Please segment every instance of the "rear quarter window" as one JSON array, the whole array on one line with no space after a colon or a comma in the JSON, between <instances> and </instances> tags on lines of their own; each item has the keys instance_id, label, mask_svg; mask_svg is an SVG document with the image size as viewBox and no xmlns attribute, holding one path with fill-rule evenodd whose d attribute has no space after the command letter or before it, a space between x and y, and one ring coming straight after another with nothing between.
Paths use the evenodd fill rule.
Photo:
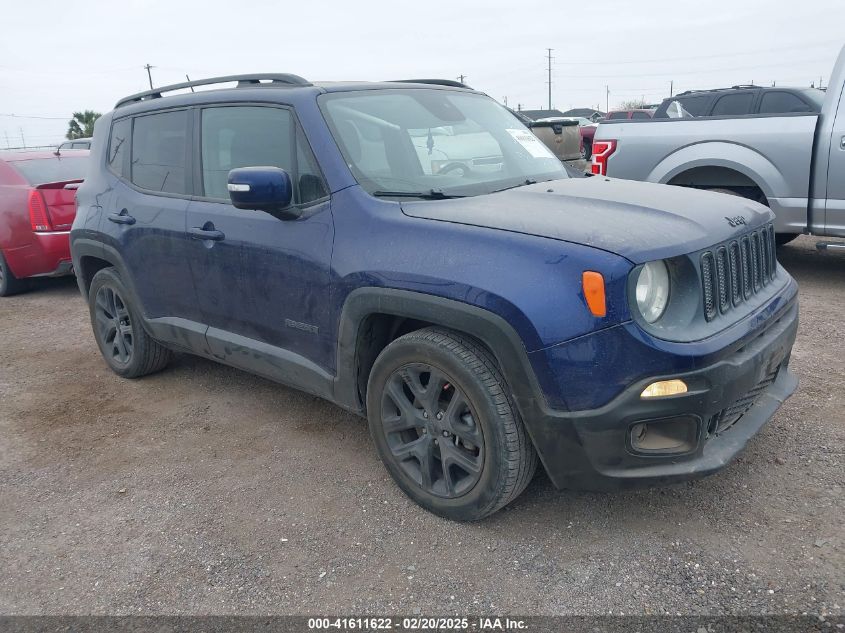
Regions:
<instances>
[{"instance_id":1,"label":"rear quarter window","mask_svg":"<svg viewBox=\"0 0 845 633\"><path fill-rule=\"evenodd\" d=\"M106 159L108 168L114 173L119 176L128 178L129 172L130 139L131 133L131 119L126 118L114 122L111 130L109 142L109 147Z\"/></svg>"},{"instance_id":2,"label":"rear quarter window","mask_svg":"<svg viewBox=\"0 0 845 633\"><path fill-rule=\"evenodd\" d=\"M815 110L806 102L794 94L783 91L768 91L762 96L759 112L762 114L774 114L798 112L811 112Z\"/></svg>"}]
</instances>

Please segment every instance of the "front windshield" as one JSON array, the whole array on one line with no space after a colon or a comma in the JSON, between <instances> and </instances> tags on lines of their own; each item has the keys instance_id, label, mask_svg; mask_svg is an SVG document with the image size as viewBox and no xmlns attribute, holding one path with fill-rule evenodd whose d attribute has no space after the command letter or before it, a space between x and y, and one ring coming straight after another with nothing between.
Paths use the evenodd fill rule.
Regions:
<instances>
[{"instance_id":1,"label":"front windshield","mask_svg":"<svg viewBox=\"0 0 845 633\"><path fill-rule=\"evenodd\" d=\"M548 148L509 111L488 97L473 93L431 89L398 89L331 93L320 96L320 104L342 153L358 182L372 195L400 194L429 196L433 192L443 195L466 196L482 194L527 183L568 177L561 163Z\"/></svg>"}]
</instances>

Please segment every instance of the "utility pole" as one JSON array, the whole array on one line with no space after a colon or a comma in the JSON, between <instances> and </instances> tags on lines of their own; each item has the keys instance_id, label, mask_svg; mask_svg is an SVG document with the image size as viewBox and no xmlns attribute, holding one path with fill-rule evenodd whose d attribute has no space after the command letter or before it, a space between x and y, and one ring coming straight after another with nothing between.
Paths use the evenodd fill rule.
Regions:
<instances>
[{"instance_id":1,"label":"utility pole","mask_svg":"<svg viewBox=\"0 0 845 633\"><path fill-rule=\"evenodd\" d=\"M461 83L465 83L465 81L466 75L462 74L460 74L457 79Z\"/></svg>"},{"instance_id":2,"label":"utility pole","mask_svg":"<svg viewBox=\"0 0 845 633\"><path fill-rule=\"evenodd\" d=\"M8 132L4 130L4 134L6 142L6 148L8 149L10 146L9 141Z\"/></svg>"},{"instance_id":3,"label":"utility pole","mask_svg":"<svg viewBox=\"0 0 845 633\"><path fill-rule=\"evenodd\" d=\"M23 131L21 126L19 129L22 142L23 148L26 149L26 144Z\"/></svg>"},{"instance_id":4,"label":"utility pole","mask_svg":"<svg viewBox=\"0 0 845 633\"><path fill-rule=\"evenodd\" d=\"M553 58L551 54L553 50L551 47L547 49L548 69L548 109L551 110L552 108L552 78L551 74L552 66L552 62Z\"/></svg>"},{"instance_id":5,"label":"utility pole","mask_svg":"<svg viewBox=\"0 0 845 633\"><path fill-rule=\"evenodd\" d=\"M606 112L609 112L609 95L610 93L609 89L609 85L606 85Z\"/></svg>"},{"instance_id":6,"label":"utility pole","mask_svg":"<svg viewBox=\"0 0 845 633\"><path fill-rule=\"evenodd\" d=\"M148 63L143 67L147 70L150 88L151 89L153 89L153 84L151 76L151 68L154 68Z\"/></svg>"},{"instance_id":7,"label":"utility pole","mask_svg":"<svg viewBox=\"0 0 845 633\"><path fill-rule=\"evenodd\" d=\"M674 84L673 80L670 80L670 98L672 98L674 94L673 89L673 84Z\"/></svg>"},{"instance_id":8,"label":"utility pole","mask_svg":"<svg viewBox=\"0 0 845 633\"><path fill-rule=\"evenodd\" d=\"M504 96L503 101L503 102L506 108L508 105L508 100L507 96Z\"/></svg>"}]
</instances>

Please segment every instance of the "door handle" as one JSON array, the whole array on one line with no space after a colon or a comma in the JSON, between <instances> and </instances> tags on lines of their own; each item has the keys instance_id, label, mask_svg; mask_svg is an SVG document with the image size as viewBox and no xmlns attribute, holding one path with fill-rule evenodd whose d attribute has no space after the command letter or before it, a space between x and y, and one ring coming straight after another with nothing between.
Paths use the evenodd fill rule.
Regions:
<instances>
[{"instance_id":1,"label":"door handle","mask_svg":"<svg viewBox=\"0 0 845 633\"><path fill-rule=\"evenodd\" d=\"M845 149L845 136L842 136L840 142L840 149Z\"/></svg>"},{"instance_id":2,"label":"door handle","mask_svg":"<svg viewBox=\"0 0 845 633\"><path fill-rule=\"evenodd\" d=\"M136 219L132 216L128 214L128 210L125 208L118 213L110 213L108 216L108 220L117 224L132 225L136 222Z\"/></svg>"},{"instance_id":3,"label":"door handle","mask_svg":"<svg viewBox=\"0 0 845 633\"><path fill-rule=\"evenodd\" d=\"M202 240L221 241L225 239L225 236L223 232L215 229L213 223L208 222L202 227L193 227L188 229L188 233L192 239Z\"/></svg>"}]
</instances>

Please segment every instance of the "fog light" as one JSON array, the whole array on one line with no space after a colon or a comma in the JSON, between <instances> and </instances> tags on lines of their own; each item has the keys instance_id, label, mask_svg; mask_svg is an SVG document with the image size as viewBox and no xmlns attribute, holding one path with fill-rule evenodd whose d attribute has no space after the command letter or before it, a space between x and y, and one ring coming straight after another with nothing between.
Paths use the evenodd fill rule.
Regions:
<instances>
[{"instance_id":1,"label":"fog light","mask_svg":"<svg viewBox=\"0 0 845 633\"><path fill-rule=\"evenodd\" d=\"M651 384L642 391L641 398L651 398L662 397L686 393L688 390L686 383L682 380L678 379L671 379L673 380L658 381Z\"/></svg>"},{"instance_id":2,"label":"fog light","mask_svg":"<svg viewBox=\"0 0 845 633\"><path fill-rule=\"evenodd\" d=\"M630 445L635 452L646 453L661 453L674 454L691 452L696 447L698 428L698 418L691 416L679 416L679 417L638 422L630 427Z\"/></svg>"}]
</instances>

